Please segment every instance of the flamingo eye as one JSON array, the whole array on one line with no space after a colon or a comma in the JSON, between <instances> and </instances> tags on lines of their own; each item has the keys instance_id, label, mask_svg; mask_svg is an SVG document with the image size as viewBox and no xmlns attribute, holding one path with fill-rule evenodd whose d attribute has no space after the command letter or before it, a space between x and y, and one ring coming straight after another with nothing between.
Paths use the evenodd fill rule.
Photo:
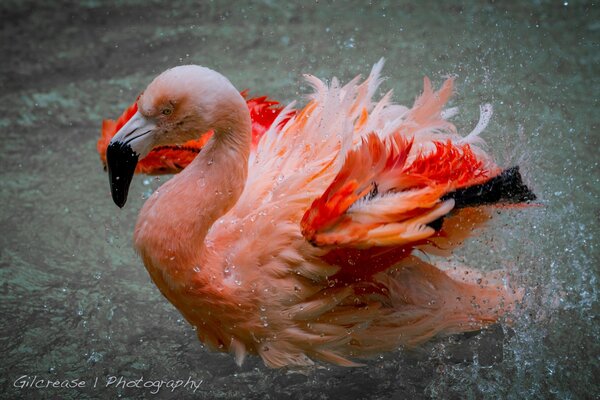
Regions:
<instances>
[{"instance_id":1,"label":"flamingo eye","mask_svg":"<svg viewBox=\"0 0 600 400\"><path fill-rule=\"evenodd\" d=\"M171 115L172 113L172 109L168 108L164 108L166 109L163 109L161 113L164 115Z\"/></svg>"}]
</instances>

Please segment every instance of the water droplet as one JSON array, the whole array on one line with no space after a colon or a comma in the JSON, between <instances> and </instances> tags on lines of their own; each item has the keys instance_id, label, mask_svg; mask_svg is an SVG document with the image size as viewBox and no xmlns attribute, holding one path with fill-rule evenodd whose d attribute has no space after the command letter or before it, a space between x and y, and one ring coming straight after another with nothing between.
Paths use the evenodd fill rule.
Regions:
<instances>
[{"instance_id":1,"label":"water droplet","mask_svg":"<svg viewBox=\"0 0 600 400\"><path fill-rule=\"evenodd\" d=\"M102 360L103 359L103 355L100 353L93 351L92 352L88 359L87 360L88 363L94 364Z\"/></svg>"},{"instance_id":2,"label":"water droplet","mask_svg":"<svg viewBox=\"0 0 600 400\"><path fill-rule=\"evenodd\" d=\"M355 41L354 37L351 37L345 41L343 45L344 45L344 47L349 49L354 48L355 48Z\"/></svg>"}]
</instances>

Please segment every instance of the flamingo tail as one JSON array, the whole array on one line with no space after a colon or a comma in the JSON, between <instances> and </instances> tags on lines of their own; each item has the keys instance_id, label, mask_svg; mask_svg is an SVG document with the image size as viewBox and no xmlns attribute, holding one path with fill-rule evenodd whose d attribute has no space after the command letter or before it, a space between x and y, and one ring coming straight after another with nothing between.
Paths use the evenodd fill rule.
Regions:
<instances>
[{"instance_id":1,"label":"flamingo tail","mask_svg":"<svg viewBox=\"0 0 600 400\"><path fill-rule=\"evenodd\" d=\"M524 184L518 166L514 166L506 169L499 175L490 179L485 183L456 190L442 197L442 200L454 199L455 203L455 208L501 203L518 203L532 201L538 197Z\"/></svg>"}]
</instances>

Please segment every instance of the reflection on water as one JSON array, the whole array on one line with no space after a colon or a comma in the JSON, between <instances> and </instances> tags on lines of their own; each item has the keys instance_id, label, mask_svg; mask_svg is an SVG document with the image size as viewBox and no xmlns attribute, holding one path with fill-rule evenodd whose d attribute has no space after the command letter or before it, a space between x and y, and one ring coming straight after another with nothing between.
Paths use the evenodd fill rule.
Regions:
<instances>
[{"instance_id":1,"label":"reflection on water","mask_svg":"<svg viewBox=\"0 0 600 400\"><path fill-rule=\"evenodd\" d=\"M481 1L470 5L381 2L368 6L358 1L332 5L312 3L285 6L271 1L199 5L182 1L165 6L132 0L108 7L94 1L71 4L8 1L0 5L3 20L0 107L2 196L1 297L2 397L62 398L131 397L151 396L151 388L104 387L110 377L147 382L190 379L201 383L195 394L208 398L524 398L590 398L598 395L598 251L599 193L597 93L598 11L584 2L534 2L512 6ZM119 211L111 201L106 177L95 154L95 142L102 117L115 117L159 71L180 63L201 63L223 72L236 86L286 102L307 92L301 73L346 79L365 72L381 56L387 57L385 89L394 89L396 101L406 104L414 99L426 74L439 84L445 75L457 74L458 92L452 104L462 106L456 123L463 132L477 120L478 103L492 102L496 112L484 138L506 165L518 163L545 206L516 211L501 209L485 231L457 251L453 258L488 271L502 266L510 270L515 283L527 289L524 301L508 322L479 333L440 339L413 351L399 351L371 361L368 367L351 370L327 366L308 372L268 370L254 357L238 369L231 356L206 351L176 310L158 293L131 247L131 236L137 212L150 191L162 183L154 180L134 179L128 206ZM22 375L49 380L86 380L85 388L42 389L14 387L13 382ZM191 389L160 388L161 398L180 398L194 395Z\"/></svg>"}]
</instances>

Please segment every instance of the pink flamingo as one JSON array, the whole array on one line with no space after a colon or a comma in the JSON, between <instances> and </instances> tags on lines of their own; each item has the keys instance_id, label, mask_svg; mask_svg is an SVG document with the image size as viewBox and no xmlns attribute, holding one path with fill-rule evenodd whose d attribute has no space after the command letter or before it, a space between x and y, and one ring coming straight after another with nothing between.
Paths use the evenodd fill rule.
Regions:
<instances>
[{"instance_id":1,"label":"pink flamingo","mask_svg":"<svg viewBox=\"0 0 600 400\"><path fill-rule=\"evenodd\" d=\"M451 78L435 93L426 78L423 93L410 109L390 103L390 92L376 103L371 99L380 82L381 59L363 83L357 77L343 87L334 78L329 86L312 76L306 77L316 90L307 106L291 117L289 107L283 110L252 151L251 120L245 100L227 79L215 71L199 66L180 66L159 74L138 99L138 110L110 141L107 158L113 201L122 208L137 161L156 147L195 140L198 132L215 131L191 165L160 187L145 203L136 224L134 244L157 287L197 331L200 340L215 350L232 352L240 365L247 354L258 354L269 367L308 366L318 360L344 366L357 366L360 359L403 346L414 346L434 336L474 330L497 321L519 299L519 292L504 286L491 275L475 274L464 267L444 272L414 255L414 250L445 255L488 217L484 210L473 206L498 202L522 202L536 198L522 182L517 168L501 170L478 145L490 111L486 110L474 132L461 138L442 110L452 91ZM279 130L277 126L284 118L290 118Z\"/></svg>"}]
</instances>

